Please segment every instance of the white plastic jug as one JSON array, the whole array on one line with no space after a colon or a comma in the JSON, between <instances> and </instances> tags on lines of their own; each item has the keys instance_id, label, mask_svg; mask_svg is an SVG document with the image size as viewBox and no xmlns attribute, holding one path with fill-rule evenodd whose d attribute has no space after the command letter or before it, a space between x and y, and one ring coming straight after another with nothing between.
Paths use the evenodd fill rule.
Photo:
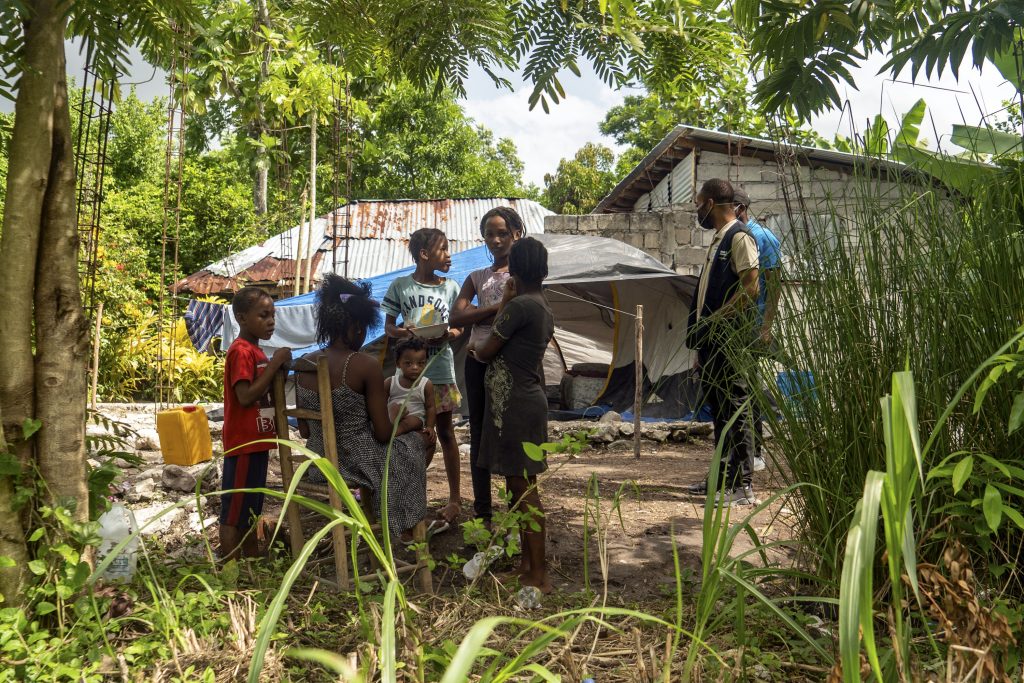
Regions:
<instances>
[{"instance_id":1,"label":"white plastic jug","mask_svg":"<svg viewBox=\"0 0 1024 683\"><path fill-rule=\"evenodd\" d=\"M98 548L98 561L104 560L115 547L138 529L133 513L121 504L114 502L110 509L99 518L101 541ZM102 578L110 581L129 582L134 575L137 565L138 536L129 542L105 569Z\"/></svg>"}]
</instances>

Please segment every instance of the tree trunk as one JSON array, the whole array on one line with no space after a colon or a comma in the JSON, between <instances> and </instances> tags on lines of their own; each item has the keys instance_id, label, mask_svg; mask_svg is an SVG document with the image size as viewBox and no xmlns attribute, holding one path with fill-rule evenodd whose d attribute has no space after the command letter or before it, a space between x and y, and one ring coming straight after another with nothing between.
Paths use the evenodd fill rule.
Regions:
<instances>
[{"instance_id":1,"label":"tree trunk","mask_svg":"<svg viewBox=\"0 0 1024 683\"><path fill-rule=\"evenodd\" d=\"M0 346L4 351L4 367L0 375L0 423L12 441L23 466L31 466L32 443L20 440L20 426L35 414L33 343L33 305L35 300L36 268L45 201L49 192L54 126L56 84L64 79L63 42L67 3L61 0L35 0L31 5L31 19L26 25L21 55L24 67L18 83L14 126L9 146L9 164L0 251L0 289L8 299L4 313L0 318ZM14 560L16 566L0 568L0 589L8 606L22 604L28 556L19 512L11 509L13 481L3 476L0 480L0 554ZM76 267L77 255L71 255L71 268ZM73 163L70 192L74 194Z\"/></svg>"},{"instance_id":2,"label":"tree trunk","mask_svg":"<svg viewBox=\"0 0 1024 683\"><path fill-rule=\"evenodd\" d=\"M270 28L270 23L266 0L255 0L256 19L253 35L255 39L263 42L260 70L260 78L256 86L258 115L250 129L250 135L257 140L255 167L254 205L256 213L262 216L268 212L268 176L270 164L269 156L266 150L262 145L264 136L268 131L263 105L258 94L263 84L269 77L269 65L271 53L269 42L258 28L263 27Z\"/></svg>"},{"instance_id":3,"label":"tree trunk","mask_svg":"<svg viewBox=\"0 0 1024 683\"><path fill-rule=\"evenodd\" d=\"M36 334L36 415L43 425L37 435L36 462L52 502L70 508L78 521L88 521L86 473L85 430L89 344L89 324L83 313L77 263L79 250L75 198L75 172L63 46L58 52L61 66L54 99L53 138L50 180L44 202L36 278L35 306Z\"/></svg>"},{"instance_id":4,"label":"tree trunk","mask_svg":"<svg viewBox=\"0 0 1024 683\"><path fill-rule=\"evenodd\" d=\"M12 507L14 491L14 481L9 477L0 477L0 557L10 558L13 562L13 566L0 566L0 595L4 600L4 604L10 606L18 606L22 604L28 564L30 559L25 541L20 512ZM8 446L0 430L0 454L4 453Z\"/></svg>"},{"instance_id":5,"label":"tree trunk","mask_svg":"<svg viewBox=\"0 0 1024 683\"><path fill-rule=\"evenodd\" d=\"M255 212L259 215L265 215L268 211L268 178L269 160L265 151L257 147L255 166L254 193L254 206ZM259 132L253 137L258 140L260 139Z\"/></svg>"},{"instance_id":6,"label":"tree trunk","mask_svg":"<svg viewBox=\"0 0 1024 683\"><path fill-rule=\"evenodd\" d=\"M0 411L8 441L12 441L23 464L29 464L31 447L20 440L21 424L34 414L32 341L33 337L32 314L35 284L35 270L44 197L47 189L52 143L54 85L60 76L58 55L63 54L64 6L57 0L36 0L31 7L32 20L26 24L23 49L24 67L18 83L14 125L8 149L9 160L2 236L0 240L0 289L7 299L4 314L0 316L0 347L4 352L3 370L0 374Z\"/></svg>"}]
</instances>

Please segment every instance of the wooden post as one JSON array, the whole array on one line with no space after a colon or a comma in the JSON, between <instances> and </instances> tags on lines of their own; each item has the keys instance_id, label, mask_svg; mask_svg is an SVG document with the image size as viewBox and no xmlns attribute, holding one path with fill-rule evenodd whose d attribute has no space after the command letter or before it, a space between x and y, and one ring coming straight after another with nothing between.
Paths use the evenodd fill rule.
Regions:
<instances>
[{"instance_id":1,"label":"wooden post","mask_svg":"<svg viewBox=\"0 0 1024 683\"><path fill-rule=\"evenodd\" d=\"M97 401L98 371L100 351L101 330L102 318L104 303L99 301L96 311L96 319L93 338L93 352L91 382L90 401L91 408L95 411Z\"/></svg>"},{"instance_id":2,"label":"wooden post","mask_svg":"<svg viewBox=\"0 0 1024 683\"><path fill-rule=\"evenodd\" d=\"M306 260L304 274L304 291L309 292L312 288L312 264L316 249L320 245L313 246L313 231L316 218L317 192L317 144L318 124L317 111L314 107L310 114L311 120L310 125L311 129L310 140L310 202L309 221L306 231L306 248L310 255Z\"/></svg>"},{"instance_id":3,"label":"wooden post","mask_svg":"<svg viewBox=\"0 0 1024 683\"><path fill-rule=\"evenodd\" d=\"M297 296L301 293L300 286L300 280L303 272L302 259L302 255L306 249L304 238L305 234L304 230L307 198L306 189L303 189L301 196L301 205L297 251L294 255L294 279L292 296Z\"/></svg>"},{"instance_id":4,"label":"wooden post","mask_svg":"<svg viewBox=\"0 0 1024 683\"><path fill-rule=\"evenodd\" d=\"M641 412L643 400L643 304L636 306L635 331L636 335L635 346L635 386L634 409L634 458L640 458L641 435L642 431L641 424Z\"/></svg>"}]
</instances>

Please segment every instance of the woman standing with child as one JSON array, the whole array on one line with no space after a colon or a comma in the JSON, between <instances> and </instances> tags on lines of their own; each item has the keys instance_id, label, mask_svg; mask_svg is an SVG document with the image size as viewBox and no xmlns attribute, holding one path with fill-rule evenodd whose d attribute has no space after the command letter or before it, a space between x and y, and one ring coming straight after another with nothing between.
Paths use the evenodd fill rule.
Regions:
<instances>
[{"instance_id":1,"label":"woman standing with child","mask_svg":"<svg viewBox=\"0 0 1024 683\"><path fill-rule=\"evenodd\" d=\"M553 335L554 327L553 316L543 295L542 284L548 273L547 252L541 241L528 237L516 241L510 249L508 259L509 276L488 339L470 346L469 351L478 361L488 364L485 377L486 394L478 463L492 474L504 476L514 504L513 509L526 517L520 531L524 550L517 573L523 585L536 587L546 594L553 589L546 568L544 514L535 477L547 469L546 462L531 460L526 454L522 444L526 442L537 444L547 441L547 400L544 390L542 363L545 351Z\"/></svg>"},{"instance_id":2,"label":"woman standing with child","mask_svg":"<svg viewBox=\"0 0 1024 683\"><path fill-rule=\"evenodd\" d=\"M485 213L481 220L480 231L493 261L491 266L474 271L467 277L457 298L451 317L452 324L461 327L472 325L469 345L482 345L490 337L492 324L502 299L509 276L509 254L515 241L521 238L525 232L524 222L515 210L509 207L497 207ZM477 360L470 353L465 356L464 377L469 412L470 432L470 462L474 502L474 516L489 525L492 515L492 499L490 471L479 464L479 454L485 405L485 373L488 365ZM478 305L472 304L475 297Z\"/></svg>"}]
</instances>

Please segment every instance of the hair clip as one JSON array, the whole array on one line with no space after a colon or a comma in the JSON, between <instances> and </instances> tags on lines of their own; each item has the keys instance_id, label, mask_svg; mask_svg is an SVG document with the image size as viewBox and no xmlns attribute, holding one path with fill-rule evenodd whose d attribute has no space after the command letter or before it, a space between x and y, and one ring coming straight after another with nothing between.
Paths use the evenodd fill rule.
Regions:
<instances>
[{"instance_id":1,"label":"hair clip","mask_svg":"<svg viewBox=\"0 0 1024 683\"><path fill-rule=\"evenodd\" d=\"M340 301L344 304L348 302L352 298L356 296L363 296L361 295L352 294L344 293L339 295ZM375 307L380 307L380 303L377 301L368 297L366 297L370 304Z\"/></svg>"}]
</instances>

